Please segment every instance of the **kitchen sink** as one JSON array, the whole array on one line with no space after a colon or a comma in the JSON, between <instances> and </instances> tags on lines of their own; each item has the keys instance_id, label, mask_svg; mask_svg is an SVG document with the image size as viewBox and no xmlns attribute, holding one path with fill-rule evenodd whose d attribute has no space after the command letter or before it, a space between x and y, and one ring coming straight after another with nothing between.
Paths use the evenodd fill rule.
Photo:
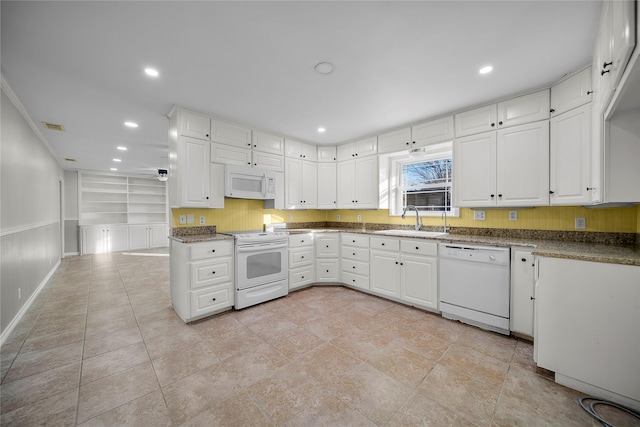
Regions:
<instances>
[{"instance_id":1,"label":"kitchen sink","mask_svg":"<svg viewBox=\"0 0 640 427\"><path fill-rule=\"evenodd\" d=\"M377 234L381 234L397 236L410 237L419 237L428 238L443 237L449 234L445 232L429 231L404 230L380 230L373 233Z\"/></svg>"}]
</instances>

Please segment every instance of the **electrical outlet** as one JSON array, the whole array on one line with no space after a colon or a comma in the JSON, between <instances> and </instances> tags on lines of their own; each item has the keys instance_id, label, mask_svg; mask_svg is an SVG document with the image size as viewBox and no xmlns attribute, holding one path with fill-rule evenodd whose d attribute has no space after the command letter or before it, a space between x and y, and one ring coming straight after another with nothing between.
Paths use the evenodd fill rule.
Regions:
<instances>
[{"instance_id":1,"label":"electrical outlet","mask_svg":"<svg viewBox=\"0 0 640 427\"><path fill-rule=\"evenodd\" d=\"M199 215L199 223L200 225L204 225L205 223L205 217L201 215L200 217Z\"/></svg>"},{"instance_id":2,"label":"electrical outlet","mask_svg":"<svg viewBox=\"0 0 640 427\"><path fill-rule=\"evenodd\" d=\"M339 214L336 216L336 221L340 221L341 217Z\"/></svg>"},{"instance_id":3,"label":"electrical outlet","mask_svg":"<svg viewBox=\"0 0 640 427\"><path fill-rule=\"evenodd\" d=\"M186 215L182 214L179 217L179 223L182 224L186 224Z\"/></svg>"},{"instance_id":4,"label":"electrical outlet","mask_svg":"<svg viewBox=\"0 0 640 427\"><path fill-rule=\"evenodd\" d=\"M187 214L187 224L194 224L194 215L192 214Z\"/></svg>"},{"instance_id":5,"label":"electrical outlet","mask_svg":"<svg viewBox=\"0 0 640 427\"><path fill-rule=\"evenodd\" d=\"M509 220L513 221L517 221L518 217L518 212L516 210L513 210L509 211Z\"/></svg>"},{"instance_id":6,"label":"electrical outlet","mask_svg":"<svg viewBox=\"0 0 640 427\"><path fill-rule=\"evenodd\" d=\"M293 222L294 218L294 217L293 215L289 215L289 222Z\"/></svg>"},{"instance_id":7,"label":"electrical outlet","mask_svg":"<svg viewBox=\"0 0 640 427\"><path fill-rule=\"evenodd\" d=\"M357 221L362 221L362 215L357 215Z\"/></svg>"},{"instance_id":8,"label":"electrical outlet","mask_svg":"<svg viewBox=\"0 0 640 427\"><path fill-rule=\"evenodd\" d=\"M586 222L585 218L575 218L575 229L585 229L586 227Z\"/></svg>"},{"instance_id":9,"label":"electrical outlet","mask_svg":"<svg viewBox=\"0 0 640 427\"><path fill-rule=\"evenodd\" d=\"M475 210L474 213L474 220L480 220L484 221L486 219L486 215L484 210Z\"/></svg>"}]
</instances>

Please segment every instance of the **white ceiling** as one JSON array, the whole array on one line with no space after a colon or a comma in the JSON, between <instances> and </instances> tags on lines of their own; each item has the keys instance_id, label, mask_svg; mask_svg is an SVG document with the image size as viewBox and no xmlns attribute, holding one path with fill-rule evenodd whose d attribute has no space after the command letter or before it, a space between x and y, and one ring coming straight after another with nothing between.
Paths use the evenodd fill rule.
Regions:
<instances>
[{"instance_id":1,"label":"white ceiling","mask_svg":"<svg viewBox=\"0 0 640 427\"><path fill-rule=\"evenodd\" d=\"M600 1L477 1L378 1L200 2L170 1L1 2L1 71L37 125L44 121L65 125L66 133L40 129L67 169L110 170L114 156L124 160L115 167L126 173L150 173L167 165L167 114L175 103L317 144L336 144L508 96L547 86L590 62ZM334 62L335 70L327 76L314 73L315 64L322 61ZM145 76L142 69L154 65L161 74L156 80ZM481 77L477 70L488 63L494 66L494 72ZM127 119L140 123L134 130L122 126ZM130 148L125 154L116 151L117 144ZM76 164L62 161L64 157L77 158ZM322 135L316 131L320 125L328 130Z\"/></svg>"}]
</instances>

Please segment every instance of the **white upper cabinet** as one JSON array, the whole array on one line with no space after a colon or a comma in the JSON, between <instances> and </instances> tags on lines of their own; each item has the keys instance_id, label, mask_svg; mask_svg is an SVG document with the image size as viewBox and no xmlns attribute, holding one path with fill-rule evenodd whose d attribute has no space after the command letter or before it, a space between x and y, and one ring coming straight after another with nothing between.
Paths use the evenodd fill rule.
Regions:
<instances>
[{"instance_id":1,"label":"white upper cabinet","mask_svg":"<svg viewBox=\"0 0 640 427\"><path fill-rule=\"evenodd\" d=\"M314 145L304 143L288 139L285 139L285 156L293 158L298 158L310 161L317 161L317 147Z\"/></svg>"},{"instance_id":2,"label":"white upper cabinet","mask_svg":"<svg viewBox=\"0 0 640 427\"><path fill-rule=\"evenodd\" d=\"M417 147L426 146L432 144L453 140L454 136L454 116L449 116L443 118L434 120L416 125L411 127L412 139L412 144Z\"/></svg>"},{"instance_id":3,"label":"white upper cabinet","mask_svg":"<svg viewBox=\"0 0 640 427\"><path fill-rule=\"evenodd\" d=\"M211 162L225 164L247 166L251 166L251 150L248 148L243 148L212 142L211 145Z\"/></svg>"},{"instance_id":4,"label":"white upper cabinet","mask_svg":"<svg viewBox=\"0 0 640 427\"><path fill-rule=\"evenodd\" d=\"M517 206L530 206L549 205L549 125L548 120L501 130L497 132L488 132L454 140L454 193L457 206L464 207Z\"/></svg>"},{"instance_id":5,"label":"white upper cabinet","mask_svg":"<svg viewBox=\"0 0 640 427\"><path fill-rule=\"evenodd\" d=\"M271 154L258 151L252 151L252 167L277 171L279 172L283 172L285 167L284 164L284 157L280 155Z\"/></svg>"},{"instance_id":6,"label":"white upper cabinet","mask_svg":"<svg viewBox=\"0 0 640 427\"><path fill-rule=\"evenodd\" d=\"M340 161L348 160L353 158L370 156L378 153L377 144L377 136L376 136L341 145L337 147L337 160Z\"/></svg>"},{"instance_id":7,"label":"white upper cabinet","mask_svg":"<svg viewBox=\"0 0 640 427\"><path fill-rule=\"evenodd\" d=\"M499 103L486 106L460 113L455 115L455 136L459 137L471 135L500 128L518 125L548 119L550 107L549 90L548 89L503 101Z\"/></svg>"},{"instance_id":8,"label":"white upper cabinet","mask_svg":"<svg viewBox=\"0 0 640 427\"><path fill-rule=\"evenodd\" d=\"M210 195L210 143L205 141L184 137L179 139L177 147L180 178L177 190L177 194L170 193L171 202L172 207L191 207L208 208Z\"/></svg>"},{"instance_id":9,"label":"white upper cabinet","mask_svg":"<svg viewBox=\"0 0 640 427\"><path fill-rule=\"evenodd\" d=\"M318 192L317 191L318 198L318 209L337 209L337 163L319 162L317 165L318 180L317 178Z\"/></svg>"},{"instance_id":10,"label":"white upper cabinet","mask_svg":"<svg viewBox=\"0 0 640 427\"><path fill-rule=\"evenodd\" d=\"M591 74L592 74L591 67L589 67L569 77L551 88L551 117L557 116L572 109L591 102L593 94Z\"/></svg>"},{"instance_id":11,"label":"white upper cabinet","mask_svg":"<svg viewBox=\"0 0 640 427\"><path fill-rule=\"evenodd\" d=\"M318 162L336 162L337 158L337 146L317 146L317 156Z\"/></svg>"},{"instance_id":12,"label":"white upper cabinet","mask_svg":"<svg viewBox=\"0 0 640 427\"><path fill-rule=\"evenodd\" d=\"M178 112L179 131L180 135L205 140L210 140L210 117L206 115L188 110L180 109Z\"/></svg>"},{"instance_id":13,"label":"white upper cabinet","mask_svg":"<svg viewBox=\"0 0 640 427\"><path fill-rule=\"evenodd\" d=\"M317 194L318 190L317 181L317 163L299 159L285 158L285 174L286 178L285 187L285 209L308 209L317 207Z\"/></svg>"},{"instance_id":14,"label":"white upper cabinet","mask_svg":"<svg viewBox=\"0 0 640 427\"><path fill-rule=\"evenodd\" d=\"M211 141L247 149L251 148L251 129L243 126L238 125L228 122L216 119L211 119Z\"/></svg>"},{"instance_id":15,"label":"white upper cabinet","mask_svg":"<svg viewBox=\"0 0 640 427\"><path fill-rule=\"evenodd\" d=\"M591 203L591 153L592 145L591 124L592 104L587 104L552 118L550 124L550 205L582 205Z\"/></svg>"},{"instance_id":16,"label":"white upper cabinet","mask_svg":"<svg viewBox=\"0 0 640 427\"><path fill-rule=\"evenodd\" d=\"M353 209L377 209L379 204L378 180L378 160L376 155L364 158L360 158L342 162L338 162L337 170L338 198L338 208Z\"/></svg>"},{"instance_id":17,"label":"white upper cabinet","mask_svg":"<svg viewBox=\"0 0 640 427\"><path fill-rule=\"evenodd\" d=\"M280 155L284 155L284 138L280 136L260 131L255 131L254 129L252 137L252 148L255 150L268 153Z\"/></svg>"},{"instance_id":18,"label":"white upper cabinet","mask_svg":"<svg viewBox=\"0 0 640 427\"><path fill-rule=\"evenodd\" d=\"M409 149L414 145L412 139L411 128L407 127L383 134L378 136L379 152L381 154L400 151Z\"/></svg>"}]
</instances>

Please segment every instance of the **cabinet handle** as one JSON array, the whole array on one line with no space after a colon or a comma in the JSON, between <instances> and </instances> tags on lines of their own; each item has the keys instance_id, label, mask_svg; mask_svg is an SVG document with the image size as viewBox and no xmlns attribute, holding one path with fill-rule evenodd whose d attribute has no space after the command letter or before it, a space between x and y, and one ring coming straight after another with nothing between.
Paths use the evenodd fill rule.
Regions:
<instances>
[{"instance_id":1,"label":"cabinet handle","mask_svg":"<svg viewBox=\"0 0 640 427\"><path fill-rule=\"evenodd\" d=\"M352 266L352 269L355 269L356 267L357 266Z\"/></svg>"},{"instance_id":2,"label":"cabinet handle","mask_svg":"<svg viewBox=\"0 0 640 427\"><path fill-rule=\"evenodd\" d=\"M254 144L253 147L256 148L257 146L257 144Z\"/></svg>"},{"instance_id":3,"label":"cabinet handle","mask_svg":"<svg viewBox=\"0 0 640 427\"><path fill-rule=\"evenodd\" d=\"M358 155L358 153L355 153L356 158Z\"/></svg>"},{"instance_id":4,"label":"cabinet handle","mask_svg":"<svg viewBox=\"0 0 640 427\"><path fill-rule=\"evenodd\" d=\"M304 256L301 256L301 259L304 259Z\"/></svg>"},{"instance_id":5,"label":"cabinet handle","mask_svg":"<svg viewBox=\"0 0 640 427\"><path fill-rule=\"evenodd\" d=\"M534 300L536 299L532 296L530 296L530 300Z\"/></svg>"},{"instance_id":6,"label":"cabinet handle","mask_svg":"<svg viewBox=\"0 0 640 427\"><path fill-rule=\"evenodd\" d=\"M213 271L212 274L215 275L216 273L217 272Z\"/></svg>"},{"instance_id":7,"label":"cabinet handle","mask_svg":"<svg viewBox=\"0 0 640 427\"><path fill-rule=\"evenodd\" d=\"M209 196L204 197L207 199L205 200L209 200Z\"/></svg>"},{"instance_id":8,"label":"cabinet handle","mask_svg":"<svg viewBox=\"0 0 640 427\"><path fill-rule=\"evenodd\" d=\"M326 270L327 273L329 273L329 270Z\"/></svg>"},{"instance_id":9,"label":"cabinet handle","mask_svg":"<svg viewBox=\"0 0 640 427\"><path fill-rule=\"evenodd\" d=\"M502 198L503 195L502 194L498 194L498 197L501 198Z\"/></svg>"},{"instance_id":10,"label":"cabinet handle","mask_svg":"<svg viewBox=\"0 0 640 427\"><path fill-rule=\"evenodd\" d=\"M209 134L205 134L205 135L208 139L210 136Z\"/></svg>"},{"instance_id":11,"label":"cabinet handle","mask_svg":"<svg viewBox=\"0 0 640 427\"><path fill-rule=\"evenodd\" d=\"M522 262L526 262L527 261L526 258L522 258L521 260Z\"/></svg>"},{"instance_id":12,"label":"cabinet handle","mask_svg":"<svg viewBox=\"0 0 640 427\"><path fill-rule=\"evenodd\" d=\"M551 190L549 192L550 195L553 195L555 192Z\"/></svg>"},{"instance_id":13,"label":"cabinet handle","mask_svg":"<svg viewBox=\"0 0 640 427\"><path fill-rule=\"evenodd\" d=\"M351 279L353 280L351 281L355 283L357 281L355 279Z\"/></svg>"},{"instance_id":14,"label":"cabinet handle","mask_svg":"<svg viewBox=\"0 0 640 427\"><path fill-rule=\"evenodd\" d=\"M587 91L586 94L589 95L593 93L592 89L591 91Z\"/></svg>"},{"instance_id":15,"label":"cabinet handle","mask_svg":"<svg viewBox=\"0 0 640 427\"><path fill-rule=\"evenodd\" d=\"M496 196L493 194L491 194L490 197L493 198Z\"/></svg>"},{"instance_id":16,"label":"cabinet handle","mask_svg":"<svg viewBox=\"0 0 640 427\"><path fill-rule=\"evenodd\" d=\"M396 261L395 264L398 265L399 263L400 262Z\"/></svg>"},{"instance_id":17,"label":"cabinet handle","mask_svg":"<svg viewBox=\"0 0 640 427\"><path fill-rule=\"evenodd\" d=\"M416 250L419 250L419 248L420 247L416 246Z\"/></svg>"},{"instance_id":18,"label":"cabinet handle","mask_svg":"<svg viewBox=\"0 0 640 427\"><path fill-rule=\"evenodd\" d=\"M326 245L326 248L329 248L329 245Z\"/></svg>"},{"instance_id":19,"label":"cabinet handle","mask_svg":"<svg viewBox=\"0 0 640 427\"><path fill-rule=\"evenodd\" d=\"M353 253L353 257L354 256L357 254ZM355 268L355 267L354 266L354 268Z\"/></svg>"},{"instance_id":20,"label":"cabinet handle","mask_svg":"<svg viewBox=\"0 0 640 427\"><path fill-rule=\"evenodd\" d=\"M382 246L385 246L385 243L381 243Z\"/></svg>"},{"instance_id":21,"label":"cabinet handle","mask_svg":"<svg viewBox=\"0 0 640 427\"><path fill-rule=\"evenodd\" d=\"M406 142L406 145L410 145L410 143L408 142Z\"/></svg>"},{"instance_id":22,"label":"cabinet handle","mask_svg":"<svg viewBox=\"0 0 640 427\"><path fill-rule=\"evenodd\" d=\"M603 70L612 65L613 64L612 60L611 62L604 62L603 65Z\"/></svg>"},{"instance_id":23,"label":"cabinet handle","mask_svg":"<svg viewBox=\"0 0 640 427\"><path fill-rule=\"evenodd\" d=\"M550 113L554 113L556 110L552 108L551 110L550 108Z\"/></svg>"},{"instance_id":24,"label":"cabinet handle","mask_svg":"<svg viewBox=\"0 0 640 427\"><path fill-rule=\"evenodd\" d=\"M403 266L403 263L401 261L400 265Z\"/></svg>"},{"instance_id":25,"label":"cabinet handle","mask_svg":"<svg viewBox=\"0 0 640 427\"><path fill-rule=\"evenodd\" d=\"M212 253L215 253L217 251L214 249L213 248Z\"/></svg>"},{"instance_id":26,"label":"cabinet handle","mask_svg":"<svg viewBox=\"0 0 640 427\"><path fill-rule=\"evenodd\" d=\"M251 162L247 162L247 165L251 165Z\"/></svg>"},{"instance_id":27,"label":"cabinet handle","mask_svg":"<svg viewBox=\"0 0 640 427\"><path fill-rule=\"evenodd\" d=\"M216 300L215 296L213 299L212 297L212 301L216 301Z\"/></svg>"},{"instance_id":28,"label":"cabinet handle","mask_svg":"<svg viewBox=\"0 0 640 427\"><path fill-rule=\"evenodd\" d=\"M595 187L587 187L586 190L588 191L592 191L596 189Z\"/></svg>"},{"instance_id":29,"label":"cabinet handle","mask_svg":"<svg viewBox=\"0 0 640 427\"><path fill-rule=\"evenodd\" d=\"M306 276L301 276L302 279L306 278L304 277Z\"/></svg>"},{"instance_id":30,"label":"cabinet handle","mask_svg":"<svg viewBox=\"0 0 640 427\"><path fill-rule=\"evenodd\" d=\"M495 127L495 123L491 123L491 127Z\"/></svg>"},{"instance_id":31,"label":"cabinet handle","mask_svg":"<svg viewBox=\"0 0 640 427\"><path fill-rule=\"evenodd\" d=\"M412 144L415 144L417 142L413 141L412 140Z\"/></svg>"},{"instance_id":32,"label":"cabinet handle","mask_svg":"<svg viewBox=\"0 0 640 427\"><path fill-rule=\"evenodd\" d=\"M607 73L608 73L612 70L602 70L601 72L601 76L602 76Z\"/></svg>"},{"instance_id":33,"label":"cabinet handle","mask_svg":"<svg viewBox=\"0 0 640 427\"><path fill-rule=\"evenodd\" d=\"M501 121L497 123L500 125L503 125L503 122Z\"/></svg>"}]
</instances>

